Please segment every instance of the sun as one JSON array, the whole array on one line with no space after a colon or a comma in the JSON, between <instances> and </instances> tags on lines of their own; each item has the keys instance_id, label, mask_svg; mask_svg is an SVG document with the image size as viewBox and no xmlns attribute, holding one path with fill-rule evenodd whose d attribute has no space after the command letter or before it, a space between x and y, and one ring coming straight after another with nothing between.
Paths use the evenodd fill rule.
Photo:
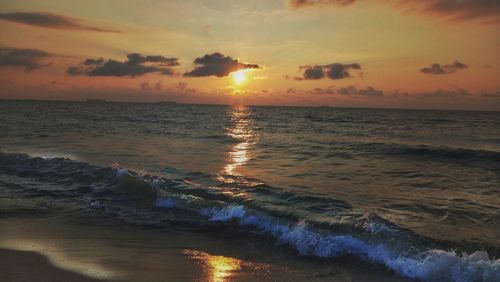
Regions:
<instances>
[{"instance_id":1,"label":"sun","mask_svg":"<svg viewBox=\"0 0 500 282\"><path fill-rule=\"evenodd\" d=\"M238 86L244 84L247 80L247 70L239 70L235 72L234 72L231 74L232 78L234 84Z\"/></svg>"}]
</instances>

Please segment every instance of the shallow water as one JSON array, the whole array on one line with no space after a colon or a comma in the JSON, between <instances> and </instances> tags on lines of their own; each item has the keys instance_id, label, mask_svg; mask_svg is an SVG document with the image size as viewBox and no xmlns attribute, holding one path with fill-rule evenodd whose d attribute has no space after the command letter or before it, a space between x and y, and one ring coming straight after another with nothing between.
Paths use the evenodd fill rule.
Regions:
<instances>
[{"instance_id":1,"label":"shallow water","mask_svg":"<svg viewBox=\"0 0 500 282\"><path fill-rule=\"evenodd\" d=\"M66 102L1 101L0 107L0 169L0 212L8 216L48 215L72 212L91 217L116 218L129 224L156 228L175 227L190 230L216 230L224 232L235 229L239 232L256 234L292 248L300 255L318 257L334 257L347 254L384 265L402 276L424 280L493 281L500 276L500 262L494 258L500 256L500 112L427 111L364 109L266 107L108 103L101 104Z\"/></svg>"},{"instance_id":2,"label":"shallow water","mask_svg":"<svg viewBox=\"0 0 500 282\"><path fill-rule=\"evenodd\" d=\"M167 229L146 229L133 226L121 226L115 222L106 221L105 225L100 222L88 222L83 219L50 217L33 219L0 219L0 247L22 251L34 251L44 255L51 263L59 268L83 274L87 277L109 281L200 281L220 282L227 281L392 281L407 281L376 267L359 264L352 259L332 260L313 260L294 256L282 248L275 248L272 244L260 241L250 237L237 237L206 232L198 233ZM0 277L9 271L3 270ZM49 281L51 277L43 277Z\"/></svg>"}]
</instances>

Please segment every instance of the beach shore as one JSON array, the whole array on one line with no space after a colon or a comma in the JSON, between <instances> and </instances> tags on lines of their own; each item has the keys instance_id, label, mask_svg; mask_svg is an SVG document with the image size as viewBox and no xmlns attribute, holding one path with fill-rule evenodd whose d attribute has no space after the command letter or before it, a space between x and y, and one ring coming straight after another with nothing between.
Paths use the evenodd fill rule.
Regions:
<instances>
[{"instance_id":1,"label":"beach shore","mask_svg":"<svg viewBox=\"0 0 500 282\"><path fill-rule=\"evenodd\" d=\"M87 282L99 281L98 279L94 279L84 275L58 268L51 264L49 260L44 256L36 252L24 251L19 251L4 249L0 249L0 281L12 282L45 281L64 282L62 281Z\"/></svg>"},{"instance_id":2,"label":"beach shore","mask_svg":"<svg viewBox=\"0 0 500 282\"><path fill-rule=\"evenodd\" d=\"M298 257L286 249L278 248L271 243L263 242L249 238L243 242L230 237L207 233L136 229L119 225L113 226L73 224L60 219L1 219L0 223L3 228L0 234L0 268L5 270L0 275L0 281L333 281L405 281L377 266L368 266L348 258L333 260L321 260Z\"/></svg>"}]
</instances>

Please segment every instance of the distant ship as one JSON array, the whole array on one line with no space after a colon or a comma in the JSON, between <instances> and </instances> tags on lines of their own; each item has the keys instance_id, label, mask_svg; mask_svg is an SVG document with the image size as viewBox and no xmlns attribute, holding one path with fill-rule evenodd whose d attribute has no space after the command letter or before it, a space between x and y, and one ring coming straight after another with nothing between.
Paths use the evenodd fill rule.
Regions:
<instances>
[{"instance_id":1,"label":"distant ship","mask_svg":"<svg viewBox=\"0 0 500 282\"><path fill-rule=\"evenodd\" d=\"M177 105L178 103L174 101L158 101L157 104L168 105Z\"/></svg>"},{"instance_id":2,"label":"distant ship","mask_svg":"<svg viewBox=\"0 0 500 282\"><path fill-rule=\"evenodd\" d=\"M91 103L105 103L108 102L104 99L86 99L86 102Z\"/></svg>"}]
</instances>

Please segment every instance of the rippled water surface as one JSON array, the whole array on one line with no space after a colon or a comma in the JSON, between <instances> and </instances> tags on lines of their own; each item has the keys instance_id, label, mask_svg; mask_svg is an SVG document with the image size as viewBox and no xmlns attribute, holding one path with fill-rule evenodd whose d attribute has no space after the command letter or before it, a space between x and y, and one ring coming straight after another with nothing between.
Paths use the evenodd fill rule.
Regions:
<instances>
[{"instance_id":1,"label":"rippled water surface","mask_svg":"<svg viewBox=\"0 0 500 282\"><path fill-rule=\"evenodd\" d=\"M353 254L385 265L403 276L427 280L437 275L454 280L459 277L494 279L500 275L500 262L493 260L500 252L500 112L422 111L371 109L310 108L104 103L2 101L0 105L0 183L3 202L1 212L11 214L42 209L42 199L51 198L55 207L84 213L97 212L122 219L132 224L208 226L215 222L237 221L238 225L253 232L266 233L297 250L299 254L324 257ZM30 205L14 201L22 198L30 198Z\"/></svg>"}]
</instances>

